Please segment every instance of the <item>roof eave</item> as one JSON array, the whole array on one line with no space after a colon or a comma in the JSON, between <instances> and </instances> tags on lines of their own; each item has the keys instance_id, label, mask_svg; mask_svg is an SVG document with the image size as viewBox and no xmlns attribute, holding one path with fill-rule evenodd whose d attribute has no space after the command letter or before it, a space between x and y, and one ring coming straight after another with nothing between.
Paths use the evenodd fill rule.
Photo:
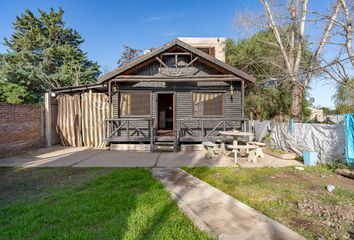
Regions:
<instances>
[{"instance_id":1,"label":"roof eave","mask_svg":"<svg viewBox=\"0 0 354 240\"><path fill-rule=\"evenodd\" d=\"M254 83L256 82L256 78L222 61L211 56L196 48L195 48L188 44L178 39L175 39L171 41L156 49L151 52L141 56L138 58L98 78L99 82L104 82L114 78L118 75L145 61L172 47L176 45L186 49L191 52L203 58L208 61L213 63L226 70L231 72L237 76L241 78L250 82Z\"/></svg>"}]
</instances>

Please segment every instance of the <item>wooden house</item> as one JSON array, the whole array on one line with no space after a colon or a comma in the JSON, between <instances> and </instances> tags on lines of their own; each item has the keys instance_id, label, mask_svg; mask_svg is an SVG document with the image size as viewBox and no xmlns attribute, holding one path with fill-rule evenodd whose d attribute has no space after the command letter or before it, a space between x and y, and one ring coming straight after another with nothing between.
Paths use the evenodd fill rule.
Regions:
<instances>
[{"instance_id":1,"label":"wooden house","mask_svg":"<svg viewBox=\"0 0 354 240\"><path fill-rule=\"evenodd\" d=\"M214 140L218 138L218 131L231 129L242 128L246 120L244 116L244 97L245 85L255 83L255 78L244 72L223 62L215 57L215 49L211 47L194 47L179 39L176 39L160 47L144 54L138 58L100 77L98 83L84 86L57 89L53 89L54 93L67 93L89 89L107 93L111 109L110 118L105 120L107 124L106 140L112 145L121 144L144 144L154 151L159 146L171 146L176 152L181 144L199 143L208 140Z\"/></svg>"}]
</instances>

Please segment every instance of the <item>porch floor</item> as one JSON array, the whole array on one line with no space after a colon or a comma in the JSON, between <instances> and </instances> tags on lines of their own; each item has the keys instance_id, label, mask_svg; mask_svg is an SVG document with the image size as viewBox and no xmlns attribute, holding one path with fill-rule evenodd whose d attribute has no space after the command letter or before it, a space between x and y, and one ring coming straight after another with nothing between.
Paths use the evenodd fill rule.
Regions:
<instances>
[{"instance_id":1,"label":"porch floor","mask_svg":"<svg viewBox=\"0 0 354 240\"><path fill-rule=\"evenodd\" d=\"M110 151L107 149L96 149L85 147L74 148L58 146L43 148L21 155L0 159L0 166L33 167L65 167L69 166L76 167L160 167L179 167L184 166L188 167L203 166L214 166L218 167L235 166L232 158L221 156L214 159L204 159L204 151L183 151L175 153L161 153L139 152L115 151ZM302 165L300 162L293 160L283 160L265 154L265 159L260 159L257 164L250 163L244 158L239 159L239 164L243 167L276 167Z\"/></svg>"}]
</instances>

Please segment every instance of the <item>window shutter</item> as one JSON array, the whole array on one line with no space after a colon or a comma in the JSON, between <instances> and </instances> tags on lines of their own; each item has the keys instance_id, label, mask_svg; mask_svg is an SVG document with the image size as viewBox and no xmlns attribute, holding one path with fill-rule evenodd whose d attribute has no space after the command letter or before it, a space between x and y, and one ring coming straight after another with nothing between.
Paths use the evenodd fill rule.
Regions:
<instances>
[{"instance_id":1,"label":"window shutter","mask_svg":"<svg viewBox=\"0 0 354 240\"><path fill-rule=\"evenodd\" d=\"M209 50L209 55L213 57L215 57L215 47L210 47Z\"/></svg>"}]
</instances>

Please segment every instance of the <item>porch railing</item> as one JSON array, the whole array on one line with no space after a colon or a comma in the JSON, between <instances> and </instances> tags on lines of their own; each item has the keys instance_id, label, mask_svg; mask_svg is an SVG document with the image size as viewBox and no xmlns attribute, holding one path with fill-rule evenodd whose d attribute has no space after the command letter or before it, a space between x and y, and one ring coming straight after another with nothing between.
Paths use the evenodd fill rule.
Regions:
<instances>
[{"instance_id":1,"label":"porch railing","mask_svg":"<svg viewBox=\"0 0 354 240\"><path fill-rule=\"evenodd\" d=\"M181 142L197 142L221 138L218 134L219 131L223 131L236 129L246 131L246 125L247 119L229 118L183 118L176 120L175 134L172 139L174 143L174 149L177 149ZM157 136L153 118L116 118L114 119L106 119L107 129L106 140L110 142L145 142L150 144L150 149L153 151Z\"/></svg>"},{"instance_id":2,"label":"porch railing","mask_svg":"<svg viewBox=\"0 0 354 240\"><path fill-rule=\"evenodd\" d=\"M234 129L246 131L246 125L247 119L227 118L185 118L181 119L176 119L176 138L180 141L184 139L187 140L193 140L198 141L211 139L217 137L219 131L233 130Z\"/></svg>"},{"instance_id":3,"label":"porch railing","mask_svg":"<svg viewBox=\"0 0 354 240\"><path fill-rule=\"evenodd\" d=\"M106 139L111 142L132 142L130 141L139 142L150 142L150 149L152 149L154 144L154 118L116 118L114 119L106 119L107 126L107 130Z\"/></svg>"}]
</instances>

